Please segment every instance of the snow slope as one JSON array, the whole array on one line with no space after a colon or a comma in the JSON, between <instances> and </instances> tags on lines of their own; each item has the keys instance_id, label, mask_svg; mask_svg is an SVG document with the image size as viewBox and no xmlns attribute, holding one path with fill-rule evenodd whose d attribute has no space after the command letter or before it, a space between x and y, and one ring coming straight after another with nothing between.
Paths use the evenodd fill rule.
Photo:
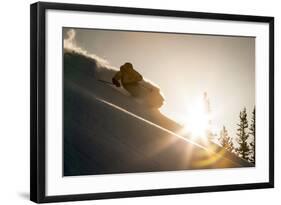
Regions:
<instances>
[{"instance_id":1,"label":"snow slope","mask_svg":"<svg viewBox=\"0 0 281 205\"><path fill-rule=\"evenodd\" d=\"M212 144L207 147L194 142L177 134L183 127L160 113L157 109L149 107L144 104L140 103L133 98L124 90L98 81L99 79L110 81L116 70L94 58L73 51L65 50L64 55L64 151L64 176L119 173L138 172L165 171L192 169L217 168L251 166L250 164ZM160 89L149 83L156 91L160 93Z\"/></svg>"}]
</instances>

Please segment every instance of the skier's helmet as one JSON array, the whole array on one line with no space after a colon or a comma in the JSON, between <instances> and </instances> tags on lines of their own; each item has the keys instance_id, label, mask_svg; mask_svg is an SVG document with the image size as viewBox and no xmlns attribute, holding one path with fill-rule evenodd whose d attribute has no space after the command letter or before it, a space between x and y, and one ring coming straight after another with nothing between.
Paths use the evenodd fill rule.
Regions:
<instances>
[{"instance_id":1,"label":"skier's helmet","mask_svg":"<svg viewBox=\"0 0 281 205\"><path fill-rule=\"evenodd\" d=\"M133 69L133 65L131 63L127 62L125 64L120 67L121 72L129 69Z\"/></svg>"}]
</instances>

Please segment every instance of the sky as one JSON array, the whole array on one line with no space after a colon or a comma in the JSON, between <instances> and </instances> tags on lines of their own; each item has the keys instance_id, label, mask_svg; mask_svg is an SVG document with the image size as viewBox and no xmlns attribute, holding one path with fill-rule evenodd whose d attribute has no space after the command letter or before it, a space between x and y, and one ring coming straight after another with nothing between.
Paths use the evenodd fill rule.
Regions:
<instances>
[{"instance_id":1,"label":"sky","mask_svg":"<svg viewBox=\"0 0 281 205\"><path fill-rule=\"evenodd\" d=\"M250 120L251 114L255 104L255 37L221 36L193 34L182 34L160 33L104 30L90 29L75 29L75 39L78 46L90 53L105 59L113 66L118 68L126 62L131 62L136 70L142 74L145 78L151 80L159 86L165 98L165 103L161 109L161 112L177 121L181 123L187 118L197 102L203 100L203 93L207 92L209 98L212 115L212 126L217 134L224 124L225 125L231 137L236 137L237 123L239 123L239 113L245 106L248 113L248 120ZM65 39L68 28L63 28L63 34Z\"/></svg>"}]
</instances>

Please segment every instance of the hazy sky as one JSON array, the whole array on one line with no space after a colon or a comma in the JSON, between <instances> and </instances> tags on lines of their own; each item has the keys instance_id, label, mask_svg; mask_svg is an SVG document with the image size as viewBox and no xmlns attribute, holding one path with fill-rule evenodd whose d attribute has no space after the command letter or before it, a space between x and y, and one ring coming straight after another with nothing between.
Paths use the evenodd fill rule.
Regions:
<instances>
[{"instance_id":1,"label":"hazy sky","mask_svg":"<svg viewBox=\"0 0 281 205\"><path fill-rule=\"evenodd\" d=\"M76 33L76 41L78 46L105 59L113 66L118 68L126 62L131 62L138 71L146 78L156 83L160 88L165 97L165 105L160 110L165 114L174 118L181 119L198 99L202 99L205 91L207 92L209 97L213 116L213 124L215 129L221 129L224 124L232 137L235 135L237 127L236 125L239 121L239 111L246 107L248 111L248 119L250 119L253 108L255 104L255 39L251 37L233 37L202 35L178 34L115 31L80 29L75 29ZM65 36L68 29L64 29Z\"/></svg>"}]
</instances>

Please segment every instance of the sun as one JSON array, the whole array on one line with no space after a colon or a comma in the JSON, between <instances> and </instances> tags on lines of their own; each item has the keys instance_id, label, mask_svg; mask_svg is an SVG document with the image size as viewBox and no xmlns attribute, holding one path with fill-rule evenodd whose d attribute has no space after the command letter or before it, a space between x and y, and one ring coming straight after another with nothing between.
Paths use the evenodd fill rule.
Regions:
<instances>
[{"instance_id":1,"label":"sun","mask_svg":"<svg viewBox=\"0 0 281 205\"><path fill-rule=\"evenodd\" d=\"M184 123L183 121L184 127L184 129L189 133L190 133L192 138L203 138L207 137L207 132L211 129L210 120L211 122L210 114L206 112L206 110L203 103L199 101L200 102L196 102L193 106L189 106L192 108L186 113Z\"/></svg>"},{"instance_id":2,"label":"sun","mask_svg":"<svg viewBox=\"0 0 281 205\"><path fill-rule=\"evenodd\" d=\"M175 113L162 111L166 113L166 115L170 117L182 125L182 129L179 131L181 135L188 137L186 138L191 138L197 141L207 142L214 139L216 135L217 131L214 127L212 123L214 117L212 112L211 112L209 99L205 91L203 98L199 96L191 101L186 99L185 107L179 112Z\"/></svg>"}]
</instances>

